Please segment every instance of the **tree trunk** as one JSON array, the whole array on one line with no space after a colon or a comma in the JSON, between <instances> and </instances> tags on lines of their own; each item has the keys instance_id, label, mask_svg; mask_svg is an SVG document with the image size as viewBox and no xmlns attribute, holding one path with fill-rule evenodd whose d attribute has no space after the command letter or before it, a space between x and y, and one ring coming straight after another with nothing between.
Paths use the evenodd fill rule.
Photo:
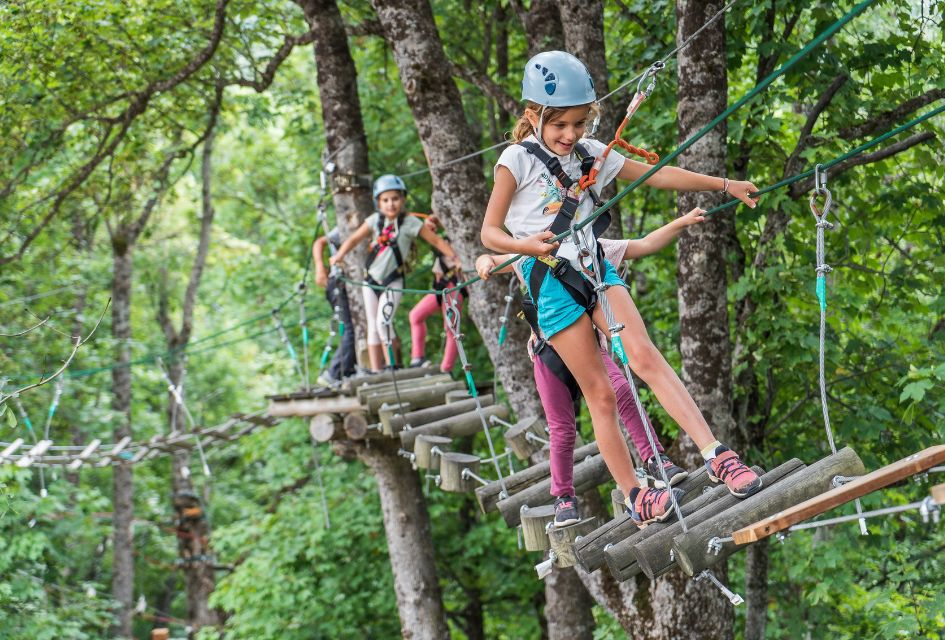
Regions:
<instances>
[{"instance_id":1,"label":"tree trunk","mask_svg":"<svg viewBox=\"0 0 945 640\"><path fill-rule=\"evenodd\" d=\"M728 322L726 267L724 251L734 233L732 216L717 216L681 235L678 246L678 294L683 380L718 438L726 442L735 434L732 412L731 350ZM720 19L701 34L699 45L684 49L678 56L678 110L679 142L685 140L727 106L727 85L724 19ZM723 639L732 637L733 609L723 596L706 583L696 583L679 571L674 571L658 582L653 598L654 624L659 638L700 638ZM724 122L678 158L680 167L703 173L724 176L726 169L726 130ZM677 42L682 42L721 8L721 0L703 2L676 0ZM688 436L680 444L684 466L691 468L703 463L698 451ZM711 205L706 195L681 193L678 197L679 211L687 211L698 204ZM715 573L724 581L728 574L720 564Z\"/></svg>"},{"instance_id":2,"label":"tree trunk","mask_svg":"<svg viewBox=\"0 0 945 640\"><path fill-rule=\"evenodd\" d=\"M522 24L528 47L528 57L533 56L542 51L564 48L564 37L562 21L558 8L558 0L531 0L529 7L525 9L521 0L511 0L511 4Z\"/></svg>"},{"instance_id":3,"label":"tree trunk","mask_svg":"<svg viewBox=\"0 0 945 640\"><path fill-rule=\"evenodd\" d=\"M359 459L372 470L377 481L381 502L389 556L392 571L403 639L415 640L441 640L449 636L435 564L430 520L419 476L411 467L409 462L397 453L398 447L394 441L376 439L370 447L358 446Z\"/></svg>"},{"instance_id":4,"label":"tree trunk","mask_svg":"<svg viewBox=\"0 0 945 640\"><path fill-rule=\"evenodd\" d=\"M124 235L113 236L112 334L116 347L115 366L112 370L114 437L115 442L131 435L131 376L130 365L131 329L130 320L132 285L132 256L133 242L129 242ZM113 468L113 539L112 594L119 606L116 625L113 631L118 637L131 638L134 577L133 539L133 474L131 465L120 460Z\"/></svg>"},{"instance_id":5,"label":"tree trunk","mask_svg":"<svg viewBox=\"0 0 945 640\"><path fill-rule=\"evenodd\" d=\"M342 237L346 237L358 228L375 207L372 197L368 150L357 88L357 72L349 47L344 22L335 0L294 0L302 8L309 25L318 33L313 46L326 142L327 161L323 167L327 172L333 162L334 170L329 182L334 185L339 176L355 176L360 178L346 181L347 186L332 189L336 218ZM363 337L368 334L362 297L355 287L347 285L349 303L357 335ZM360 268L366 257L366 246L363 244L354 250L346 261L345 271L349 278L360 281L363 275Z\"/></svg>"},{"instance_id":6,"label":"tree trunk","mask_svg":"<svg viewBox=\"0 0 945 640\"><path fill-rule=\"evenodd\" d=\"M460 156L476 151L475 142L434 21L428 0L372 0L386 38L392 49L426 156L433 167ZM493 362L495 371L518 415L537 415L542 410L534 387L530 361L524 355L528 331L525 323L512 321L508 323L507 345L499 349L498 336L508 282L507 277L495 277L466 289L470 297L468 309ZM477 256L484 251L479 241L480 224L486 207L487 194L483 184L481 159L473 158L431 172L433 185L433 210L441 216L457 251L466 267L472 267ZM473 375L481 381L486 373L473 371Z\"/></svg>"}]
</instances>

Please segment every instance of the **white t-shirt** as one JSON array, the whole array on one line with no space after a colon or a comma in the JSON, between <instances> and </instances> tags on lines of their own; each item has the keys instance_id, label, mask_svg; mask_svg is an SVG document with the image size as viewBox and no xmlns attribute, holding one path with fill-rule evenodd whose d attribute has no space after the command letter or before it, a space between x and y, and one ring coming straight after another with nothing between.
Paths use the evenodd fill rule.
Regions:
<instances>
[{"instance_id":1,"label":"white t-shirt","mask_svg":"<svg viewBox=\"0 0 945 640\"><path fill-rule=\"evenodd\" d=\"M565 193L556 179L550 173L541 161L517 144L511 144L501 154L496 165L508 167L517 184L505 221L505 225L514 238L520 239L547 230L551 225L565 197ZM566 156L557 156L562 168L574 181L570 192L581 200L573 222L579 222L588 217L595 209L592 198L578 187L577 183L581 176L581 162L574 152ZM597 193L615 179L626 159L613 149L600 169L596 183L592 188ZM569 260L576 269L582 268L578 262L578 249L569 235L561 244L556 256ZM597 157L606 149L606 145L596 140L582 138L579 142L589 153ZM589 225L582 230L589 248L593 253L596 242ZM535 136L531 134L525 141L537 142ZM551 152L543 146L546 152Z\"/></svg>"}]
</instances>

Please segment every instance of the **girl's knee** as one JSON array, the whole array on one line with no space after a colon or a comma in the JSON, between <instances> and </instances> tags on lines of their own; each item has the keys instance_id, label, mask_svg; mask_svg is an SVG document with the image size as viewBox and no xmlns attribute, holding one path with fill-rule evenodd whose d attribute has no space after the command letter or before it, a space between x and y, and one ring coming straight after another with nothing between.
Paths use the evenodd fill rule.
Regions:
<instances>
[{"instance_id":1,"label":"girl's knee","mask_svg":"<svg viewBox=\"0 0 945 640\"><path fill-rule=\"evenodd\" d=\"M640 377L645 379L649 373L656 371L663 359L661 353L649 339L639 341L632 346L628 355L633 369Z\"/></svg>"},{"instance_id":2,"label":"girl's knee","mask_svg":"<svg viewBox=\"0 0 945 640\"><path fill-rule=\"evenodd\" d=\"M597 409L609 412L616 410L616 398L614 390L610 384L605 385L595 385L590 389L586 390L582 389L586 402Z\"/></svg>"}]
</instances>

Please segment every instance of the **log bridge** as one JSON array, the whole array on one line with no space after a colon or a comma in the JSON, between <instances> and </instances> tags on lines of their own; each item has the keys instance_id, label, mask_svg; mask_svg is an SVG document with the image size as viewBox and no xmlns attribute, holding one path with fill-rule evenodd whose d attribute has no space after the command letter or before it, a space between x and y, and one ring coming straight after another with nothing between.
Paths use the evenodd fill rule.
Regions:
<instances>
[{"instance_id":1,"label":"log bridge","mask_svg":"<svg viewBox=\"0 0 945 640\"><path fill-rule=\"evenodd\" d=\"M483 423L503 430L506 457L525 459L548 445L545 421L531 416L510 424L508 409L486 394L476 399L470 396L463 383L433 369L416 368L398 371L396 388L389 373L350 378L335 392L299 393L270 397L269 415L276 417L298 416L310 419L310 433L315 442L388 438L400 440L400 453L433 479L441 491L474 493L482 513L498 512L509 527L521 527L525 549L547 554L535 568L541 578L557 567L579 566L589 573L605 568L620 582L642 573L652 580L677 567L694 577L746 546L867 494L945 463L945 445L934 446L868 474L857 453L848 447L808 465L795 457L769 470L752 467L762 478L763 490L744 500L733 497L724 485L713 485L703 467L693 473L678 487L685 493L680 506L686 527L674 519L639 529L622 510L622 495L614 497L614 519L601 524L593 517L567 527L554 528L549 462L540 462L499 479L485 480L479 474L494 472L493 460L450 449L454 439L481 433ZM613 482L595 442L576 448L573 458L575 491L579 494ZM945 504L945 484L931 489L930 505Z\"/></svg>"}]
</instances>

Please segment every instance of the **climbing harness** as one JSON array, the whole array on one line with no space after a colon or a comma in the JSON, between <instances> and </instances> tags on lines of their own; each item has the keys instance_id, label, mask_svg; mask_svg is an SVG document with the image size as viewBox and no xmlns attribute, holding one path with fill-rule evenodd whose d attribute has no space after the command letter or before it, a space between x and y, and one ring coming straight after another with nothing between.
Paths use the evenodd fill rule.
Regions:
<instances>
[{"instance_id":1,"label":"climbing harness","mask_svg":"<svg viewBox=\"0 0 945 640\"><path fill-rule=\"evenodd\" d=\"M837 450L830 422L825 376L826 308L826 276L832 269L825 261L825 231L833 228L833 224L827 219L832 203L832 195L827 186L827 172L819 163L814 170L814 189L809 200L809 206L816 223L816 293L819 303L820 316L819 329L819 383L821 404L827 438L832 453L836 454ZM860 518L859 522L861 535L868 535L865 518ZM863 512L860 500L856 499L855 504L858 515ZM817 205L820 197L824 198L822 209Z\"/></svg>"},{"instance_id":2,"label":"climbing harness","mask_svg":"<svg viewBox=\"0 0 945 640\"><path fill-rule=\"evenodd\" d=\"M573 228L572 223L585 193L589 194L596 206L600 205L599 199L591 188L576 193L572 188L576 183L563 168L558 158L545 151L538 143L527 141L518 143L530 154L543 164L558 183L561 190L564 194L560 207L549 229L556 236L564 233ZM553 277L558 279L576 302L590 312L595 306L595 293L578 271L571 265L570 261L557 258L557 248L549 256L537 256L529 277L529 290L533 300L538 301L540 289L546 274L550 271ZM575 144L575 153L580 162L582 177L588 175L596 161L583 145ZM595 238L600 236L610 223L610 215L609 211L596 220L592 228Z\"/></svg>"},{"instance_id":3,"label":"climbing harness","mask_svg":"<svg viewBox=\"0 0 945 640\"><path fill-rule=\"evenodd\" d=\"M369 284L382 287L386 287L395 281L404 277L406 273L406 266L402 251L398 241L400 226L408 214L401 213L390 225L385 225L385 216L377 212L377 221L374 231L374 240L370 246L364 267L364 279ZM377 258L387 249L393 252L396 267L379 282L369 274L369 270Z\"/></svg>"},{"instance_id":4,"label":"climbing harness","mask_svg":"<svg viewBox=\"0 0 945 640\"><path fill-rule=\"evenodd\" d=\"M596 183L596 179L603 165L614 146L619 146L629 152L642 158L650 165L656 164L659 160L659 155L631 144L622 139L623 131L640 106L655 89L657 73L666 67L662 61L656 61L641 76L635 93L628 105L625 116L616 131L612 140L594 162L590 171L579 180L579 186L583 189L588 189Z\"/></svg>"},{"instance_id":5,"label":"climbing harness","mask_svg":"<svg viewBox=\"0 0 945 640\"><path fill-rule=\"evenodd\" d=\"M455 341L469 391L470 396L475 400L476 410L481 422L482 428L486 438L490 454L490 458L495 468L501 490L504 494L509 495L491 436L489 428L472 374L472 367L468 361L462 341L463 337L461 330L461 315L455 299L450 298L446 300L447 307L446 322L447 328Z\"/></svg>"},{"instance_id":6,"label":"climbing harness","mask_svg":"<svg viewBox=\"0 0 945 640\"><path fill-rule=\"evenodd\" d=\"M522 309L519 316L527 322L535 339L531 349L532 355L540 359L543 364L552 372L554 376L566 386L569 392L572 402L576 401L582 394L575 378L553 347L543 337L538 322L537 308L529 296L523 295L522 302Z\"/></svg>"}]
</instances>

